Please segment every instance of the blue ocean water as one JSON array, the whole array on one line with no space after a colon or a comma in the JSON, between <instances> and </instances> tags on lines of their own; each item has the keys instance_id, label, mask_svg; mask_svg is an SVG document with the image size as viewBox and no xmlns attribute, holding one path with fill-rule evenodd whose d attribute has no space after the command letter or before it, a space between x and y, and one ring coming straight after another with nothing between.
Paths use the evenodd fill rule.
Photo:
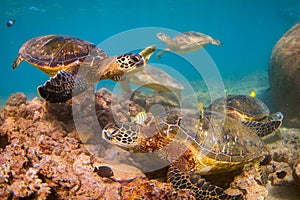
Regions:
<instances>
[{"instance_id":1,"label":"blue ocean water","mask_svg":"<svg viewBox=\"0 0 300 200\"><path fill-rule=\"evenodd\" d=\"M256 71L267 71L271 51L276 42L289 28L300 20L300 1L290 0L281 1L277 0L244 1L232 0L225 1L217 0L166 0L162 1L156 0L149 1L143 0L122 1L118 0L92 0L86 1L72 0L60 1L56 0L48 1L29 0L25 1L17 0L2 0L0 8L0 57L1 65L0 82L0 100L6 99L12 93L21 91L30 97L37 96L36 88L45 82L49 77L37 69L24 62L16 70L12 70L11 65L21 46L26 40L40 35L55 34L63 34L78 37L99 44L114 35L133 29L147 27L155 27L171 29L179 32L192 31L202 32L222 41L225 46L219 47L210 45L205 48L215 63L222 77L239 76ZM175 61L174 55L165 53L162 61L179 71L189 78L193 79L193 71L186 67L184 61ZM13 19L17 21L11 28L6 27L6 21ZM104 81L98 85L108 87L113 83L110 81ZM112 49L123 49L122 44L115 43ZM106 46L105 51L111 53L110 48ZM136 38L142 40L144 36L140 35Z\"/></svg>"}]
</instances>

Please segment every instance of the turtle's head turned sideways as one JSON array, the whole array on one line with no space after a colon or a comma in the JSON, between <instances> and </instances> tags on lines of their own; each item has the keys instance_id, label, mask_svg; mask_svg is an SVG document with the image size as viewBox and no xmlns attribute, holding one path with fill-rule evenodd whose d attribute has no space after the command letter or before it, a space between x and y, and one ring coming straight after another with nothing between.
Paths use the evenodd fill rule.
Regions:
<instances>
[{"instance_id":1,"label":"turtle's head turned sideways","mask_svg":"<svg viewBox=\"0 0 300 200\"><path fill-rule=\"evenodd\" d=\"M219 46L223 46L223 43L219 40L213 39L212 42L212 44Z\"/></svg>"},{"instance_id":2,"label":"turtle's head turned sideways","mask_svg":"<svg viewBox=\"0 0 300 200\"><path fill-rule=\"evenodd\" d=\"M173 44L174 45L173 43L175 42L166 34L164 33L157 33L157 35L156 35L158 39L168 45L168 46Z\"/></svg>"},{"instance_id":3,"label":"turtle's head turned sideways","mask_svg":"<svg viewBox=\"0 0 300 200\"><path fill-rule=\"evenodd\" d=\"M155 51L156 50L156 46L149 46L141 51L139 54L135 53L128 53L116 56L111 59L104 72L101 72L103 77L102 79L111 79L115 81L119 81L122 80L122 75L126 75L142 70L146 65L151 56Z\"/></svg>"},{"instance_id":4,"label":"turtle's head turned sideways","mask_svg":"<svg viewBox=\"0 0 300 200\"><path fill-rule=\"evenodd\" d=\"M145 65L147 64L149 60L152 55L156 50L157 46L153 45L151 46L149 46L143 49L139 54L140 55L144 58L145 62L146 62Z\"/></svg>"},{"instance_id":5,"label":"turtle's head turned sideways","mask_svg":"<svg viewBox=\"0 0 300 200\"><path fill-rule=\"evenodd\" d=\"M108 142L121 148L129 151L133 148L138 144L138 135L139 135L138 131L135 126L133 126L129 124L124 123L120 128L113 124L109 124L106 126L104 128L102 132L102 138Z\"/></svg>"},{"instance_id":6,"label":"turtle's head turned sideways","mask_svg":"<svg viewBox=\"0 0 300 200\"><path fill-rule=\"evenodd\" d=\"M161 41L165 41L163 42L170 40L171 39L167 34L163 33L159 33L156 35Z\"/></svg>"}]
</instances>

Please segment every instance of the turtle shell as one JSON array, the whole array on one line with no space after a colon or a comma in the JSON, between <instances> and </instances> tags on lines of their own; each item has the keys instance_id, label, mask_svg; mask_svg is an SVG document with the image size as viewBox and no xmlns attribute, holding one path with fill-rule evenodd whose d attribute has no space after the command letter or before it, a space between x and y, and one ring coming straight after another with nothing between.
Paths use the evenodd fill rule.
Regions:
<instances>
[{"instance_id":1,"label":"turtle shell","mask_svg":"<svg viewBox=\"0 0 300 200\"><path fill-rule=\"evenodd\" d=\"M205 45L211 44L222 45L222 42L211 37L211 36L202 33L190 31L189 32L185 32L174 37L173 40L173 41L177 43L178 47L179 45L181 49L190 49L190 51L197 50L201 48L207 46Z\"/></svg>"},{"instance_id":2,"label":"turtle shell","mask_svg":"<svg viewBox=\"0 0 300 200\"><path fill-rule=\"evenodd\" d=\"M181 45L203 45L208 44L210 43L212 38L209 36L201 33L195 32L189 31L191 32L185 32L174 37L173 40L174 41L178 44Z\"/></svg>"},{"instance_id":3,"label":"turtle shell","mask_svg":"<svg viewBox=\"0 0 300 200\"><path fill-rule=\"evenodd\" d=\"M256 98L246 95L228 95L227 97L223 97L215 100L208 108L208 110L211 110L219 112L225 111L223 110L226 109L226 112L238 112L244 119L254 121L259 121L264 119L269 116L270 112L268 108L263 102Z\"/></svg>"},{"instance_id":4,"label":"turtle shell","mask_svg":"<svg viewBox=\"0 0 300 200\"><path fill-rule=\"evenodd\" d=\"M171 91L179 91L183 90L183 86L167 73L162 70L159 69L150 65L146 65L146 67L141 71L134 74L130 75L130 81L137 85L160 91L168 92Z\"/></svg>"},{"instance_id":5,"label":"turtle shell","mask_svg":"<svg viewBox=\"0 0 300 200\"><path fill-rule=\"evenodd\" d=\"M102 50L92 43L78 38L62 35L48 35L46 36L40 36L29 40L22 45L19 51L19 54L16 60L20 60L14 62L13 68L15 68L24 60L43 71L47 74L51 76L55 75L60 70L68 68L74 66L79 66L83 64L90 64L96 56L100 60L108 57L108 55Z\"/></svg>"},{"instance_id":6,"label":"turtle shell","mask_svg":"<svg viewBox=\"0 0 300 200\"><path fill-rule=\"evenodd\" d=\"M207 157L216 162L221 161L231 163L245 163L262 156L267 152L263 141L258 137L256 133L236 120L220 113L209 111L204 111L204 118L202 119L198 110L174 110L160 116L159 120L169 126L165 126L168 130L161 129L164 132L169 132L176 131L176 135L175 139L185 143L188 149L195 154L198 159L202 159ZM224 171L230 170L231 166L228 164L228 169L222 167ZM219 171L211 171L208 173L216 173ZM178 126L178 129L174 128Z\"/></svg>"}]
</instances>

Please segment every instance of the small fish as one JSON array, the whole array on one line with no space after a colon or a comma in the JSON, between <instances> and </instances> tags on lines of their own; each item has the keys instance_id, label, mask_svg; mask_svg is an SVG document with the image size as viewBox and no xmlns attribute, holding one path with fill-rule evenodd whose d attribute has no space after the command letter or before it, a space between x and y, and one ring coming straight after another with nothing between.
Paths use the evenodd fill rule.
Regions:
<instances>
[{"instance_id":1,"label":"small fish","mask_svg":"<svg viewBox=\"0 0 300 200\"><path fill-rule=\"evenodd\" d=\"M94 168L94 172L96 172L99 176L104 177L110 178L110 177L114 176L114 174L111 168L107 166L98 166L100 167L96 167Z\"/></svg>"},{"instance_id":2,"label":"small fish","mask_svg":"<svg viewBox=\"0 0 300 200\"><path fill-rule=\"evenodd\" d=\"M198 103L198 111L200 112L200 116L201 118L199 119L204 119L204 110L203 103L199 102L201 103Z\"/></svg>"},{"instance_id":3,"label":"small fish","mask_svg":"<svg viewBox=\"0 0 300 200\"><path fill-rule=\"evenodd\" d=\"M131 117L131 122L133 122L139 124L144 124L146 122L147 118L147 114L144 112L139 112L135 117Z\"/></svg>"},{"instance_id":4,"label":"small fish","mask_svg":"<svg viewBox=\"0 0 300 200\"><path fill-rule=\"evenodd\" d=\"M30 5L29 10L35 11L39 11L40 9L34 6L31 6Z\"/></svg>"},{"instance_id":5,"label":"small fish","mask_svg":"<svg viewBox=\"0 0 300 200\"><path fill-rule=\"evenodd\" d=\"M14 19L12 20L7 21L6 26L9 27L13 26L15 24L15 20Z\"/></svg>"},{"instance_id":6,"label":"small fish","mask_svg":"<svg viewBox=\"0 0 300 200\"><path fill-rule=\"evenodd\" d=\"M249 96L254 97L256 96L256 93L253 89L249 94Z\"/></svg>"},{"instance_id":7,"label":"small fish","mask_svg":"<svg viewBox=\"0 0 300 200\"><path fill-rule=\"evenodd\" d=\"M229 89L224 89L224 92L227 96L229 93Z\"/></svg>"},{"instance_id":8,"label":"small fish","mask_svg":"<svg viewBox=\"0 0 300 200\"><path fill-rule=\"evenodd\" d=\"M31 6L28 8L30 11L34 11L45 12L45 9L41 9L37 7L33 6Z\"/></svg>"}]
</instances>

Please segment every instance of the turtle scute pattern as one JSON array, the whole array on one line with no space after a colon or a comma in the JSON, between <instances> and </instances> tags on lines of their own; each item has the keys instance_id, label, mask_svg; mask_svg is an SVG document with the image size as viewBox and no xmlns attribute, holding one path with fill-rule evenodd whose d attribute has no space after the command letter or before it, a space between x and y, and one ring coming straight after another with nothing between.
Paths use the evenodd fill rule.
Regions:
<instances>
[{"instance_id":1,"label":"turtle scute pattern","mask_svg":"<svg viewBox=\"0 0 300 200\"><path fill-rule=\"evenodd\" d=\"M155 153L162 159L170 163L167 179L176 189L189 189L194 193L197 199L243 199L242 195L227 195L222 188L211 184L201 177L201 175L218 174L238 169L251 162L261 161L268 152L264 145L263 141L249 128L238 121L223 114L207 111L202 114L194 110L173 110L157 116L146 125L134 125L134 123L125 123L121 124L120 128L116 125L109 124L103 130L102 135L105 140L126 150L132 152L151 152Z\"/></svg>"},{"instance_id":2,"label":"turtle scute pattern","mask_svg":"<svg viewBox=\"0 0 300 200\"><path fill-rule=\"evenodd\" d=\"M174 92L178 94L178 96L180 96L180 92L184 89L182 85L174 78L170 75L164 71L151 65L147 64L144 69L136 73L127 76L120 82L121 84L122 90L126 92L131 91L130 82L131 82L137 85L152 89L157 91L168 92Z\"/></svg>"},{"instance_id":3,"label":"turtle scute pattern","mask_svg":"<svg viewBox=\"0 0 300 200\"><path fill-rule=\"evenodd\" d=\"M51 77L45 84L38 87L38 92L42 98L51 103L62 103L83 92L89 87L98 82L104 79L108 79L116 81L120 81L121 77L129 73L133 73L143 69L147 63L150 57L156 49L156 46L150 46L141 51L139 54L132 53L128 53L110 57L101 49L92 43L78 38L62 35L47 35L30 39L22 45L16 58L13 62L12 68L14 69L18 67L22 61L25 61L36 67Z\"/></svg>"},{"instance_id":4,"label":"turtle scute pattern","mask_svg":"<svg viewBox=\"0 0 300 200\"><path fill-rule=\"evenodd\" d=\"M252 97L247 95L233 95L233 94L226 97L222 97L217 99L208 106L207 110L212 110L218 112L223 113L240 121L245 125L249 127L255 131L260 137L264 137L273 133L280 128L284 117L282 113L278 112L271 114L267 105L257 98Z\"/></svg>"},{"instance_id":5,"label":"turtle scute pattern","mask_svg":"<svg viewBox=\"0 0 300 200\"><path fill-rule=\"evenodd\" d=\"M158 39L167 45L168 47L160 51L157 55L157 59L160 59L162 54L169 51L175 52L181 54L187 53L199 50L209 44L213 44L215 45L222 46L223 45L221 41L215 39L208 35L202 33L191 31L187 32L185 32L177 35L173 38L170 38L167 34L163 33L158 33L157 35Z\"/></svg>"},{"instance_id":6,"label":"turtle scute pattern","mask_svg":"<svg viewBox=\"0 0 300 200\"><path fill-rule=\"evenodd\" d=\"M29 40L22 45L19 51L19 53L12 66L13 69L17 68L20 63L24 60L28 62L41 70L47 74L51 76L55 75L57 71L71 66L75 66L80 64L89 63L97 56L99 61L108 57L108 55L104 51L92 43L78 38L68 36L60 35L49 35L45 36L40 36Z\"/></svg>"}]
</instances>

